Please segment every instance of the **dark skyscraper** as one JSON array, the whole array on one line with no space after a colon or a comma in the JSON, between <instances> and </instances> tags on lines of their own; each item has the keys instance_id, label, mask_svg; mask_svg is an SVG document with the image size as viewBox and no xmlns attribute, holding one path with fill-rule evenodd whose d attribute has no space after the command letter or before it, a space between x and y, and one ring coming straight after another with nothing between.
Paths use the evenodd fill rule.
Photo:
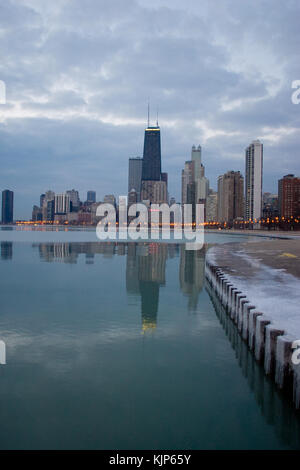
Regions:
<instances>
[{"instance_id":1,"label":"dark skyscraper","mask_svg":"<svg viewBox=\"0 0 300 470\"><path fill-rule=\"evenodd\" d=\"M88 191L87 194L87 199L86 197L87 202L91 202L92 203L96 202L96 191Z\"/></svg>"},{"instance_id":2,"label":"dark skyscraper","mask_svg":"<svg viewBox=\"0 0 300 470\"><path fill-rule=\"evenodd\" d=\"M1 259L4 260L11 260L13 257L13 243L11 242L1 242Z\"/></svg>"},{"instance_id":3,"label":"dark skyscraper","mask_svg":"<svg viewBox=\"0 0 300 470\"><path fill-rule=\"evenodd\" d=\"M161 181L161 150L160 129L158 126L154 127L149 127L149 126L145 129L144 148L143 156L142 175L142 181Z\"/></svg>"},{"instance_id":4,"label":"dark skyscraper","mask_svg":"<svg viewBox=\"0 0 300 470\"><path fill-rule=\"evenodd\" d=\"M161 148L160 129L157 118L156 126L150 126L149 121L149 106L148 108L148 125L145 130L144 145L142 169L141 200L150 203L155 203L159 204L163 203L167 203L168 199L167 180L167 173L161 173Z\"/></svg>"},{"instance_id":5,"label":"dark skyscraper","mask_svg":"<svg viewBox=\"0 0 300 470\"><path fill-rule=\"evenodd\" d=\"M40 197L40 208L42 208L45 200L45 194L41 194Z\"/></svg>"},{"instance_id":6,"label":"dark skyscraper","mask_svg":"<svg viewBox=\"0 0 300 470\"><path fill-rule=\"evenodd\" d=\"M13 202L14 194L12 191L8 190L4 190L2 193L2 223L4 224L8 224L13 222Z\"/></svg>"},{"instance_id":7,"label":"dark skyscraper","mask_svg":"<svg viewBox=\"0 0 300 470\"><path fill-rule=\"evenodd\" d=\"M139 202L140 198L141 188L142 170L142 166L143 162L142 158L137 157L135 158L130 158L129 161L128 182L128 193L130 193L133 189L136 191L137 195L137 199Z\"/></svg>"}]
</instances>

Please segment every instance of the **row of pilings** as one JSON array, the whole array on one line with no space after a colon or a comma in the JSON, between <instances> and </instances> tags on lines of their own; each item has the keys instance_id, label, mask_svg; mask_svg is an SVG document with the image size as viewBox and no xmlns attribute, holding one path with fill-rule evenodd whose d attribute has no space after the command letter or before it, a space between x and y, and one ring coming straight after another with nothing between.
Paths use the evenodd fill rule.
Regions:
<instances>
[{"instance_id":1,"label":"row of pilings","mask_svg":"<svg viewBox=\"0 0 300 470\"><path fill-rule=\"evenodd\" d=\"M262 312L257 311L256 307L250 303L245 294L234 286L234 281L228 278L222 269L206 258L205 267L205 274L208 281L215 292L226 312L237 326L239 333L254 355L256 360L262 364L267 375L273 378L277 386L288 393L292 393L292 398L296 409L300 409L300 365L297 366L292 363L292 355L294 351L292 347L294 338L283 330L276 328L272 323L272 319Z\"/></svg>"}]
</instances>

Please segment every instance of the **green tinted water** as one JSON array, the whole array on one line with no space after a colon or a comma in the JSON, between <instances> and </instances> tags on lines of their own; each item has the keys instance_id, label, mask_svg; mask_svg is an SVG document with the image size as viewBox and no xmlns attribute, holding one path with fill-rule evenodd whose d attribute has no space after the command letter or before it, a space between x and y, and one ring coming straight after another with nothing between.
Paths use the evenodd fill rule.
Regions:
<instances>
[{"instance_id":1,"label":"green tinted water","mask_svg":"<svg viewBox=\"0 0 300 470\"><path fill-rule=\"evenodd\" d=\"M205 247L200 251L185 251L184 245L151 244L65 243L23 243L2 241L0 269L1 275L0 339L6 342L7 364L0 366L0 448L111 449L280 449L299 447L299 421L288 403L265 376L230 322L219 307L204 278Z\"/></svg>"}]
</instances>

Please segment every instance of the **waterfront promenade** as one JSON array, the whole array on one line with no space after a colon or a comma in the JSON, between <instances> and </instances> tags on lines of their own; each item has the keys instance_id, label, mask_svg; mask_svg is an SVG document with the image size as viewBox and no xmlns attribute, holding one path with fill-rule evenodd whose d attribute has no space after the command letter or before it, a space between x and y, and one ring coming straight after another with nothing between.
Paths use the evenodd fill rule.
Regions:
<instances>
[{"instance_id":1,"label":"waterfront promenade","mask_svg":"<svg viewBox=\"0 0 300 470\"><path fill-rule=\"evenodd\" d=\"M260 259L260 265L265 265L275 269L282 269L286 272L300 278L300 235L292 234L291 236L290 232L282 232L278 233L271 233L272 240L268 239L256 240L250 243L239 243L239 249L243 251L243 253L254 260ZM236 258L234 254L238 246L233 246L230 251L233 253L232 264L232 270L238 270L242 276L242 274L250 276L254 268L248 263L241 263L240 258ZM253 236L269 237L268 232L257 233L250 230L247 234L248 236L252 232ZM236 234L241 235L243 231L228 231L228 234L232 235ZM228 245L225 250L228 251ZM255 268L258 268L257 263Z\"/></svg>"}]
</instances>

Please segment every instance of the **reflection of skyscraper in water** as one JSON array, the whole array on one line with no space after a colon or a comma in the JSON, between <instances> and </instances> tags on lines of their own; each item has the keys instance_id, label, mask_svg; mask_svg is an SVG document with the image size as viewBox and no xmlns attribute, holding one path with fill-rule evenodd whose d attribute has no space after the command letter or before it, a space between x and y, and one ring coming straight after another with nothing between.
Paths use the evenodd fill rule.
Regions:
<instances>
[{"instance_id":1,"label":"reflection of skyscraper in water","mask_svg":"<svg viewBox=\"0 0 300 470\"><path fill-rule=\"evenodd\" d=\"M160 286L158 282L146 281L141 280L139 284L140 285L141 303L142 324L142 328L143 332L148 331L155 330L157 323L157 315L159 303L159 286Z\"/></svg>"},{"instance_id":2,"label":"reflection of skyscraper in water","mask_svg":"<svg viewBox=\"0 0 300 470\"><path fill-rule=\"evenodd\" d=\"M13 243L11 242L1 242L1 259L4 260L11 260L13 256Z\"/></svg>"},{"instance_id":3,"label":"reflection of skyscraper in water","mask_svg":"<svg viewBox=\"0 0 300 470\"><path fill-rule=\"evenodd\" d=\"M128 245L126 281L127 292L133 294L139 293L141 297L142 331L155 330L157 322L157 315L159 303L159 292L160 286L165 284L165 270L168 251L167 245L160 244L138 245L133 243Z\"/></svg>"},{"instance_id":4,"label":"reflection of skyscraper in water","mask_svg":"<svg viewBox=\"0 0 300 470\"><path fill-rule=\"evenodd\" d=\"M94 264L95 256L97 254L104 256L102 257L111 258L116 253L117 243L107 243L109 242L99 243L100 242L64 243L60 242L60 243L33 244L34 247L37 246L42 260L48 262L60 262L76 264L80 255L84 255L86 264ZM124 254L125 247L120 247L118 253L119 254Z\"/></svg>"},{"instance_id":5,"label":"reflection of skyscraper in water","mask_svg":"<svg viewBox=\"0 0 300 470\"><path fill-rule=\"evenodd\" d=\"M147 251L144 256L140 256L139 263L139 281L141 297L142 319L142 327L143 331L152 330L156 328L157 322L157 315L159 303L159 292L160 286L165 284L165 271L167 255L167 246L162 244L152 244L145 247Z\"/></svg>"},{"instance_id":6,"label":"reflection of skyscraper in water","mask_svg":"<svg viewBox=\"0 0 300 470\"><path fill-rule=\"evenodd\" d=\"M45 244L38 244L39 249L40 257L43 261L50 262L54 262L54 261L58 262L71 263L73 264L77 262L77 258L78 254L72 250L72 243L49 243Z\"/></svg>"},{"instance_id":7,"label":"reflection of skyscraper in water","mask_svg":"<svg viewBox=\"0 0 300 470\"><path fill-rule=\"evenodd\" d=\"M129 243L127 249L126 272L126 289L128 294L134 296L138 295L140 293L139 289L138 266L138 258L137 251L138 245L135 243Z\"/></svg>"},{"instance_id":8,"label":"reflection of skyscraper in water","mask_svg":"<svg viewBox=\"0 0 300 470\"><path fill-rule=\"evenodd\" d=\"M85 256L85 262L87 265L91 265L94 264L94 253L86 253Z\"/></svg>"},{"instance_id":9,"label":"reflection of skyscraper in water","mask_svg":"<svg viewBox=\"0 0 300 470\"><path fill-rule=\"evenodd\" d=\"M187 295L189 299L188 306L189 310L193 310L197 308L199 294L203 288L205 276L204 277L205 259L205 246L200 250L186 250L184 244L180 248L180 268L179 272L180 282L180 286L183 293Z\"/></svg>"}]
</instances>

